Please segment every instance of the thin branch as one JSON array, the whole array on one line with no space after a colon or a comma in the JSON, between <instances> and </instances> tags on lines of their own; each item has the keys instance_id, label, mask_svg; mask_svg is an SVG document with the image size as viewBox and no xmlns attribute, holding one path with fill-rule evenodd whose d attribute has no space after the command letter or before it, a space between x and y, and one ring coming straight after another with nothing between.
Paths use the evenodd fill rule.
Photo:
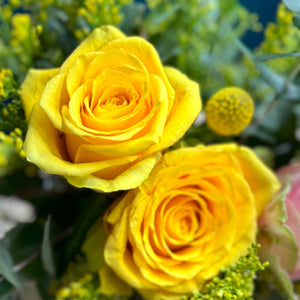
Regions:
<instances>
[{"instance_id":1,"label":"thin branch","mask_svg":"<svg viewBox=\"0 0 300 300\"><path fill-rule=\"evenodd\" d=\"M273 98L262 113L254 120L252 124L252 128L255 129L260 125L262 121L269 112L277 102L282 95L286 92L289 86L296 78L300 71L300 62L299 62L294 69L290 75L285 82L285 83L281 91L280 92L276 92ZM243 142L247 137L247 135L243 137L242 140Z\"/></svg>"}]
</instances>

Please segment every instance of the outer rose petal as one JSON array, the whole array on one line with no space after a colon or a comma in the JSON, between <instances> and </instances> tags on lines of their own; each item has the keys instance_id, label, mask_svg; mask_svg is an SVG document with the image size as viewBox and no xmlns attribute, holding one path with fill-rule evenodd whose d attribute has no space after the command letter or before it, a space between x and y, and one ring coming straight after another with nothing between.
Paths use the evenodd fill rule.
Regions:
<instances>
[{"instance_id":1,"label":"outer rose petal","mask_svg":"<svg viewBox=\"0 0 300 300\"><path fill-rule=\"evenodd\" d=\"M182 137L186 131L186 128L190 127L194 121L193 115L198 115L201 109L201 101L195 101L195 99L201 98L198 84L190 79L179 71L175 69L170 67L166 67L165 70L167 77L175 91L175 98L168 122L165 128L163 135L159 144L149 149L149 152L155 150L155 151L169 147Z\"/></svg>"},{"instance_id":2,"label":"outer rose petal","mask_svg":"<svg viewBox=\"0 0 300 300\"><path fill-rule=\"evenodd\" d=\"M55 127L60 130L62 129L62 124L61 107L67 103L68 99L65 80L67 75L64 73L62 74L60 73L49 80L41 96L39 104L46 113L49 118L52 122Z\"/></svg>"},{"instance_id":3,"label":"outer rose petal","mask_svg":"<svg viewBox=\"0 0 300 300\"><path fill-rule=\"evenodd\" d=\"M276 176L264 165L250 149L234 144L225 144L221 145L213 145L206 151L204 146L200 146L193 148L183 148L176 151L169 152L165 157L167 165L175 165L179 155L186 160L190 160L193 165L202 165L204 161L194 161L195 152L199 151L202 147L206 156L204 160L214 162L215 158L215 153L219 153L221 152L226 153L238 162L238 167L247 181L252 192L256 195L255 201L258 216L260 215L263 209L270 199L280 188L280 183ZM226 163L230 163L232 167L235 163L235 162L230 160ZM150 184L149 188L153 189Z\"/></svg>"},{"instance_id":4,"label":"outer rose petal","mask_svg":"<svg viewBox=\"0 0 300 300\"><path fill-rule=\"evenodd\" d=\"M60 174L66 177L70 183L78 187L87 187L97 189L106 192L118 189L126 189L135 186L145 180L156 162L159 153L145 158L141 161L137 162L131 167L113 180L106 180L90 175L106 168L110 168L116 165L118 166L135 161L138 157L131 156L118 158L111 160L102 161L90 163L83 163L75 164L68 161L63 140L59 133L53 126L44 112L37 103L33 110L24 146L29 161L33 161L43 170L51 174Z\"/></svg>"},{"instance_id":5,"label":"outer rose petal","mask_svg":"<svg viewBox=\"0 0 300 300\"><path fill-rule=\"evenodd\" d=\"M153 168L157 160L161 153L156 154L148 157L136 163L129 168L114 179L108 180L102 179L96 176L91 175L85 176L66 176L66 178L70 184L79 187L85 187L102 191L106 192L131 189L142 183L149 175L150 172ZM80 164L78 164L78 165L80 169ZM95 164L94 162L90 164Z\"/></svg>"},{"instance_id":6,"label":"outer rose petal","mask_svg":"<svg viewBox=\"0 0 300 300\"><path fill-rule=\"evenodd\" d=\"M83 54L94 51L98 51L104 46L113 40L127 38L120 30L115 27L107 25L109 26L103 26L94 30L75 50L68 58L60 68L60 73L66 72L75 61L78 58Z\"/></svg>"},{"instance_id":7,"label":"outer rose petal","mask_svg":"<svg viewBox=\"0 0 300 300\"><path fill-rule=\"evenodd\" d=\"M51 69L39 70L33 69L29 70L25 80L22 85L19 92L22 102L27 122L29 121L29 117L32 111L33 106L40 101L41 96L44 89L47 83L51 78L57 74L59 69Z\"/></svg>"},{"instance_id":8,"label":"outer rose petal","mask_svg":"<svg viewBox=\"0 0 300 300\"><path fill-rule=\"evenodd\" d=\"M291 180L291 186L290 193L289 191L287 198L288 196L289 201L291 201L298 212L300 212L300 200L299 202L300 196L300 162L296 163L293 163L282 167L277 170L276 173L281 181L285 183L286 179Z\"/></svg>"},{"instance_id":9,"label":"outer rose petal","mask_svg":"<svg viewBox=\"0 0 300 300\"><path fill-rule=\"evenodd\" d=\"M250 151L248 148L242 147L228 146L228 150L232 152L233 156L234 154L238 160L245 178L249 185L252 191L256 196L256 201L257 215L259 216L262 212L265 206L270 200L272 196L278 191L281 185L279 181L272 171L265 166L257 157L254 152Z\"/></svg>"},{"instance_id":10,"label":"outer rose petal","mask_svg":"<svg viewBox=\"0 0 300 300\"><path fill-rule=\"evenodd\" d=\"M300 214L299 212L293 204L293 202L288 198L286 201L286 207L288 218L286 222L286 223L289 227L294 235L295 239L298 249L298 259L293 271L291 272L290 273L291 279L296 281L300 279ZM298 203L300 199L298 197Z\"/></svg>"}]
</instances>

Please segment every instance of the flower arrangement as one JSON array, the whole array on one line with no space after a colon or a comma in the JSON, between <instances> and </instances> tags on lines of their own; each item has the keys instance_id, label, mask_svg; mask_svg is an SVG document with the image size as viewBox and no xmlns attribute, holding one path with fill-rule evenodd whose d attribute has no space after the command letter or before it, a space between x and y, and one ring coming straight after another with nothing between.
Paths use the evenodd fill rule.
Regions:
<instances>
[{"instance_id":1,"label":"flower arrangement","mask_svg":"<svg viewBox=\"0 0 300 300\"><path fill-rule=\"evenodd\" d=\"M299 50L300 6L295 0L284 0L279 4L275 21L264 30L264 41L252 51L242 42L245 31L262 31L258 18L236 1L173 0L134 1L130 0L114 1L108 0L60 1L8 0L0 4L0 230L0 299L53 300L139 299L160 300L211 300L298 299L300 294L300 265L299 124L300 78Z\"/></svg>"}]
</instances>

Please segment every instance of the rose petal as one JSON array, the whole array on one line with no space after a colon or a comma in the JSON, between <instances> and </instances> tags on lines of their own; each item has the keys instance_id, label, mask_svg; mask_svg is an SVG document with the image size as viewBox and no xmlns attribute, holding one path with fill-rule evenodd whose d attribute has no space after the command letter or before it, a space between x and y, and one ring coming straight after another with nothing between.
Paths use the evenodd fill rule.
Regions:
<instances>
[{"instance_id":1,"label":"rose petal","mask_svg":"<svg viewBox=\"0 0 300 300\"><path fill-rule=\"evenodd\" d=\"M175 91L175 100L169 114L169 118L164 131L163 135L159 144L149 149L149 152L153 151L157 151L159 149L164 149L173 145L175 141L179 140L184 134L186 132L186 128L189 128L192 124L200 111L201 107L201 102L197 99L200 99L199 90L199 85L187 78L185 75L173 68L165 68L165 71L170 82Z\"/></svg>"},{"instance_id":2,"label":"rose petal","mask_svg":"<svg viewBox=\"0 0 300 300\"><path fill-rule=\"evenodd\" d=\"M127 37L119 30L115 27L107 25L109 26L103 26L94 30L74 51L63 64L60 69L60 73L66 72L77 59L83 54L90 52L99 51L105 45L117 39L123 39Z\"/></svg>"},{"instance_id":3,"label":"rose petal","mask_svg":"<svg viewBox=\"0 0 300 300\"><path fill-rule=\"evenodd\" d=\"M48 81L57 74L59 69L47 69L43 70L31 69L28 72L26 77L20 88L19 92L22 102L27 122L29 121L29 118L33 108L34 104L38 103L45 87Z\"/></svg>"}]
</instances>

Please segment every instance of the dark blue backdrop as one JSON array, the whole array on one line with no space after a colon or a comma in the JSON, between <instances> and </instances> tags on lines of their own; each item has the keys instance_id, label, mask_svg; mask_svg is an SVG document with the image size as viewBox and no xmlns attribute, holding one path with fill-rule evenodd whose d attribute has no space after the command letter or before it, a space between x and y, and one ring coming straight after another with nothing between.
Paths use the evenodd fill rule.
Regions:
<instances>
[{"instance_id":1,"label":"dark blue backdrop","mask_svg":"<svg viewBox=\"0 0 300 300\"><path fill-rule=\"evenodd\" d=\"M240 3L246 7L247 7L250 12L256 12L259 16L259 20L263 25L265 27L269 21L274 21L278 4L282 1L278 0L239 0ZM258 46L263 39L263 32L256 33L252 32L247 32L243 40L250 48L254 48L254 47Z\"/></svg>"}]
</instances>

